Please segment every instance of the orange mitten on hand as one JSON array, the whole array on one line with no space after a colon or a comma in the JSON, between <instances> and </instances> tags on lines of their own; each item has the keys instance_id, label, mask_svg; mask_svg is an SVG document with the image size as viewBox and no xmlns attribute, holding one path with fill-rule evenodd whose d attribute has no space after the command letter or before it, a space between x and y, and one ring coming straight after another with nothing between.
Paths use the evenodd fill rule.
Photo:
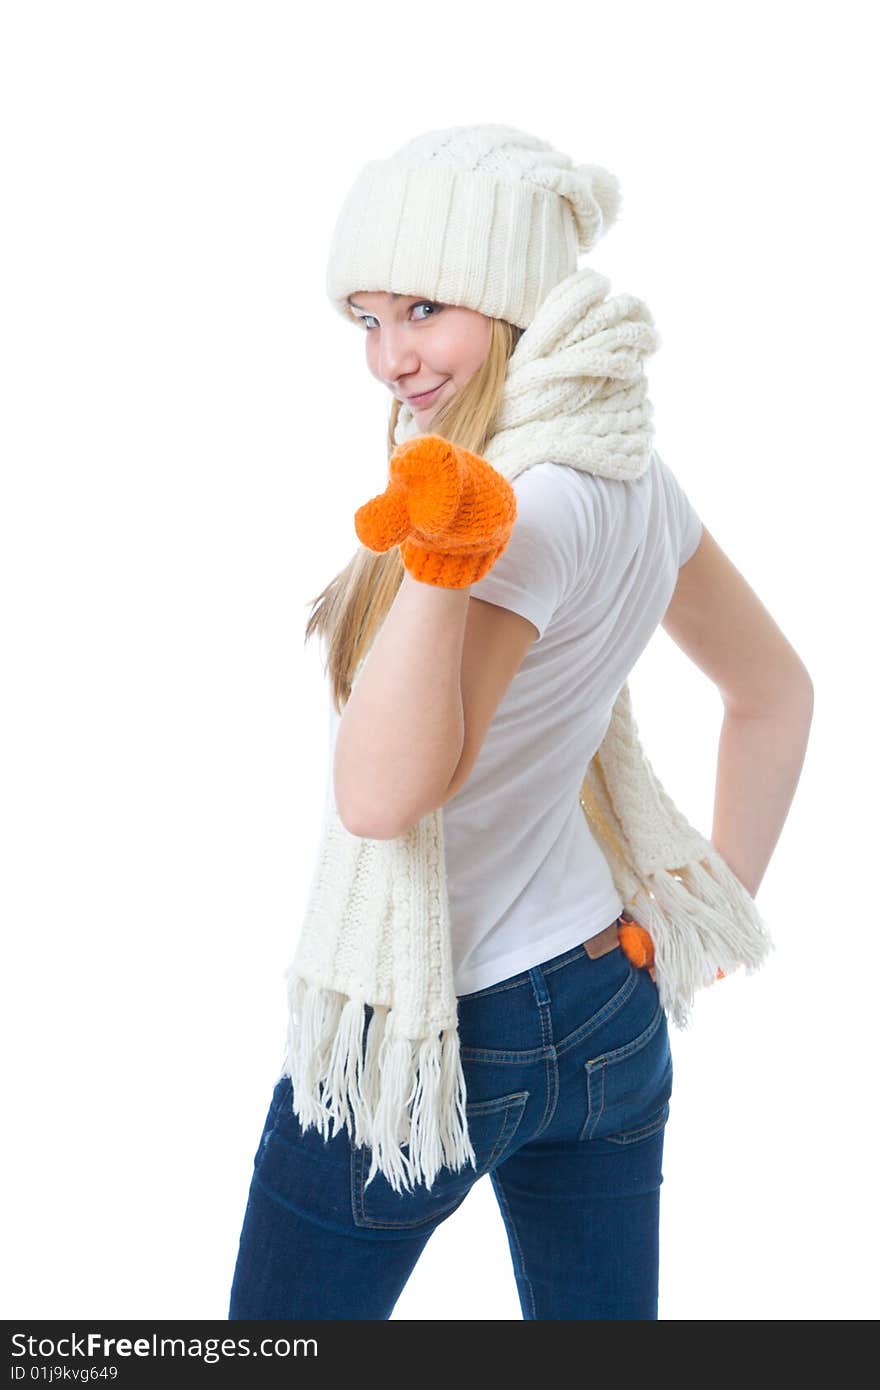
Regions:
<instances>
[{"instance_id":1,"label":"orange mitten on hand","mask_svg":"<svg viewBox=\"0 0 880 1390\"><path fill-rule=\"evenodd\" d=\"M417 580L442 587L463 588L482 579L508 544L516 516L516 495L510 483L485 460L436 434L417 435L396 447L389 460L389 482L384 492L364 504L355 514L355 529L364 546L380 554L399 544L403 564Z\"/></svg>"},{"instance_id":2,"label":"orange mitten on hand","mask_svg":"<svg viewBox=\"0 0 880 1390\"><path fill-rule=\"evenodd\" d=\"M654 980L654 950L652 940L647 930L635 921L627 920L621 920L619 928L619 936L620 944L625 954L636 967L649 969Z\"/></svg>"},{"instance_id":3,"label":"orange mitten on hand","mask_svg":"<svg viewBox=\"0 0 880 1390\"><path fill-rule=\"evenodd\" d=\"M619 938L622 949L636 967L649 969L652 980L656 980L654 965L654 949L652 940L647 930L635 921L622 919L619 928ZM719 967L716 972L716 979L725 978L725 974Z\"/></svg>"}]
</instances>

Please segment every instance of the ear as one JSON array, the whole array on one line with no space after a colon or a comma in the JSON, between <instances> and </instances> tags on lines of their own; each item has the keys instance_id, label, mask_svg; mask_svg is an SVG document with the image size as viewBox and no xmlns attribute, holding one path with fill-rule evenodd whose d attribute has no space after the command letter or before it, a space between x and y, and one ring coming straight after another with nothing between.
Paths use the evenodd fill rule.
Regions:
<instances>
[{"instance_id":1,"label":"ear","mask_svg":"<svg viewBox=\"0 0 880 1390\"><path fill-rule=\"evenodd\" d=\"M530 620L512 610L472 596L469 601L462 655L461 684L464 719L464 739L461 759L439 805L445 805L465 783L472 772L487 732L505 693L531 645L538 636L538 629Z\"/></svg>"}]
</instances>

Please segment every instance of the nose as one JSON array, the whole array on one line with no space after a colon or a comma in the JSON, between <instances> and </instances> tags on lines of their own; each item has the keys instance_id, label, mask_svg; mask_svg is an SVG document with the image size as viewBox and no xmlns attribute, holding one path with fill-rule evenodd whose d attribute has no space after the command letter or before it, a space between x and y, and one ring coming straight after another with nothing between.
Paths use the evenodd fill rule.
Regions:
<instances>
[{"instance_id":1,"label":"nose","mask_svg":"<svg viewBox=\"0 0 880 1390\"><path fill-rule=\"evenodd\" d=\"M383 380L392 385L402 376L414 377L418 374L419 360L403 325L392 324L378 329L379 337L376 361L376 372Z\"/></svg>"}]
</instances>

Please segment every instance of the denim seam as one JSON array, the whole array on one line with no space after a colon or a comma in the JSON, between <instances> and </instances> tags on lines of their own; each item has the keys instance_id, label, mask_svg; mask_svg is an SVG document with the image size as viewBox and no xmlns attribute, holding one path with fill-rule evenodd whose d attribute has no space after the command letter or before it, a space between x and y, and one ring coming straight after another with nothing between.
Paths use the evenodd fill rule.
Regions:
<instances>
[{"instance_id":1,"label":"denim seam","mask_svg":"<svg viewBox=\"0 0 880 1390\"><path fill-rule=\"evenodd\" d=\"M438 1218L445 1218L460 1206L470 1188L456 1198L451 1206L422 1216L411 1221L397 1220L393 1221L370 1217L366 1210L364 1174L365 1164L365 1150L360 1146L356 1151L358 1160L356 1172L359 1207L355 1209L355 1220L361 1225L373 1229L409 1229L425 1227ZM522 1091L510 1096L503 1109L504 1121L490 1156L481 1172L474 1174L473 1183L490 1170L500 1150L508 1144L517 1130L524 1114L529 1095L529 1091ZM511 1120L515 1113L516 1118L512 1125Z\"/></svg>"},{"instance_id":2,"label":"denim seam","mask_svg":"<svg viewBox=\"0 0 880 1390\"><path fill-rule=\"evenodd\" d=\"M546 1049L545 1056L545 1087L546 1097L544 1113L533 1135L534 1140L543 1133L551 1121L555 1105L555 1089L553 1085L554 1070L558 1073L555 1047L553 1043L553 1034L551 1008L551 1001L545 987L543 973L539 971L541 992L545 997L540 1000L538 1006L542 1032L542 1040Z\"/></svg>"},{"instance_id":3,"label":"denim seam","mask_svg":"<svg viewBox=\"0 0 880 1390\"><path fill-rule=\"evenodd\" d=\"M603 1060L601 1066L597 1068L591 1063L586 1063L588 1091L587 1115L579 1137L580 1143L591 1138L604 1111L605 1105L605 1086L606 1066ZM597 1083L599 1088L598 1102L594 1101Z\"/></svg>"},{"instance_id":4,"label":"denim seam","mask_svg":"<svg viewBox=\"0 0 880 1390\"><path fill-rule=\"evenodd\" d=\"M629 1043L595 1058L590 1059L586 1065L591 1065L601 1061L606 1065L615 1064L641 1050L651 1039L661 1024L664 1014L662 1004L658 1003L654 1016L643 1032Z\"/></svg>"},{"instance_id":5,"label":"denim seam","mask_svg":"<svg viewBox=\"0 0 880 1390\"><path fill-rule=\"evenodd\" d=\"M537 1062L550 1056L556 1058L586 1037L615 1014L628 999L638 983L639 977L637 967L630 965L629 973L617 992L592 1017L557 1044L550 1044L537 1048L525 1050L498 1050L460 1046L461 1059L501 1064ZM542 1018L542 1037L545 1031Z\"/></svg>"},{"instance_id":6,"label":"denim seam","mask_svg":"<svg viewBox=\"0 0 880 1390\"><path fill-rule=\"evenodd\" d=\"M487 996L524 985L530 983L529 971L527 970L499 983L482 989L459 996L459 999L467 1001ZM555 961L552 965L543 964L539 967L544 975L548 975L578 959L585 953L582 945L575 948L559 961Z\"/></svg>"},{"instance_id":7,"label":"denim seam","mask_svg":"<svg viewBox=\"0 0 880 1390\"><path fill-rule=\"evenodd\" d=\"M555 1050L546 1057L546 1076L547 1100L545 1108L544 1117L532 1136L533 1140L538 1138L551 1124L557 1108L559 1093L559 1073Z\"/></svg>"},{"instance_id":8,"label":"denim seam","mask_svg":"<svg viewBox=\"0 0 880 1390\"><path fill-rule=\"evenodd\" d=\"M523 1051L482 1049L465 1046L460 1046L460 1057L469 1061L517 1065L538 1062L555 1053L555 1048L544 1046Z\"/></svg>"},{"instance_id":9,"label":"denim seam","mask_svg":"<svg viewBox=\"0 0 880 1390\"><path fill-rule=\"evenodd\" d=\"M555 1065L555 1049L552 1048L552 1044L548 1044L550 1050L545 1056L545 1091L546 1097L544 1113L535 1131L533 1138L537 1138L545 1129L550 1119L552 1088L551 1081L552 1069ZM541 1006L540 1012L541 1014L542 1032L553 1031L549 1027L549 1019L545 1010L545 1006Z\"/></svg>"},{"instance_id":10,"label":"denim seam","mask_svg":"<svg viewBox=\"0 0 880 1390\"><path fill-rule=\"evenodd\" d=\"M500 1203L506 1216L509 1228L513 1235L522 1276L527 1289L532 1319L537 1320L534 1290L527 1273L524 1255L518 1232L502 1181L497 1172L492 1175L497 1195Z\"/></svg>"},{"instance_id":11,"label":"denim seam","mask_svg":"<svg viewBox=\"0 0 880 1390\"><path fill-rule=\"evenodd\" d=\"M652 1038L663 1020L664 1012L662 1005L658 1003L655 1014L651 1022L638 1037L622 1047L588 1060L584 1065L587 1076L587 1115L579 1137L582 1142L592 1137L604 1111L606 1091L605 1087L606 1075L608 1067L640 1051ZM600 1099L598 1106L594 1106L596 1085L600 1086ZM626 1131L625 1133L637 1133L637 1131Z\"/></svg>"},{"instance_id":12,"label":"denim seam","mask_svg":"<svg viewBox=\"0 0 880 1390\"><path fill-rule=\"evenodd\" d=\"M559 1056L579 1043L612 1017L628 1000L639 982L637 968L631 964L628 975L619 989L592 1017L556 1044L556 1051Z\"/></svg>"},{"instance_id":13,"label":"denim seam","mask_svg":"<svg viewBox=\"0 0 880 1390\"><path fill-rule=\"evenodd\" d=\"M337 1234L353 1234L361 1238L365 1238L357 1228L351 1231L340 1223L331 1223L316 1215L311 1211L304 1210L271 1189L262 1179L259 1172L255 1171L252 1175L252 1181L266 1196L270 1201L321 1228Z\"/></svg>"},{"instance_id":14,"label":"denim seam","mask_svg":"<svg viewBox=\"0 0 880 1390\"><path fill-rule=\"evenodd\" d=\"M666 1101L655 1116L637 1129L624 1131L617 1135L611 1135L603 1136L609 1141L624 1146L650 1136L662 1129L666 1124L669 1112L669 1101Z\"/></svg>"},{"instance_id":15,"label":"denim seam","mask_svg":"<svg viewBox=\"0 0 880 1390\"><path fill-rule=\"evenodd\" d=\"M480 990L458 996L460 1000L476 999L529 983L529 971L527 970L509 979L492 986L487 986ZM558 959L554 959L552 964L541 964L540 969L545 976L554 972L581 958L586 954L582 943L572 948Z\"/></svg>"}]
</instances>

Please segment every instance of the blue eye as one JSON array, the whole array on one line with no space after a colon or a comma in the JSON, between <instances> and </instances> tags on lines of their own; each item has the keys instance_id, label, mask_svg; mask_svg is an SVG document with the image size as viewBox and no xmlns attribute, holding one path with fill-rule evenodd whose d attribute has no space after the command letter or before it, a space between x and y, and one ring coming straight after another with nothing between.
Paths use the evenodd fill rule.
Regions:
<instances>
[{"instance_id":1,"label":"blue eye","mask_svg":"<svg viewBox=\"0 0 880 1390\"><path fill-rule=\"evenodd\" d=\"M428 307L432 312L426 317L433 317L440 311L441 306L432 301L420 301L412 306L413 310L423 307ZM366 332L370 330L366 322L367 318L376 321L375 316L364 313L356 315L357 319L363 326Z\"/></svg>"}]
</instances>

